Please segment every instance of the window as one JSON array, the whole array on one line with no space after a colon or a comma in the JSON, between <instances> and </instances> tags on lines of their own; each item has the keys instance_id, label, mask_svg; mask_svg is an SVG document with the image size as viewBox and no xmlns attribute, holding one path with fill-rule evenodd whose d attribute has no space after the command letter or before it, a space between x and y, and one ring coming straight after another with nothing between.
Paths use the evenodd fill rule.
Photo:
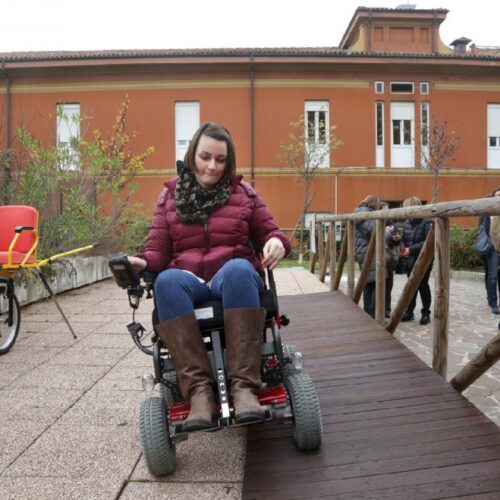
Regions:
<instances>
[{"instance_id":1,"label":"window","mask_svg":"<svg viewBox=\"0 0 500 500\"><path fill-rule=\"evenodd\" d=\"M500 104L488 104L487 109L487 162L488 168L500 168Z\"/></svg>"},{"instance_id":2,"label":"window","mask_svg":"<svg viewBox=\"0 0 500 500\"><path fill-rule=\"evenodd\" d=\"M411 82L391 82L391 93L400 93L409 94L407 93L413 94L414 92L414 84Z\"/></svg>"},{"instance_id":3,"label":"window","mask_svg":"<svg viewBox=\"0 0 500 500\"><path fill-rule=\"evenodd\" d=\"M329 141L329 105L328 101L305 101L305 136L307 145L306 158L306 168L329 167L328 143Z\"/></svg>"},{"instance_id":4,"label":"window","mask_svg":"<svg viewBox=\"0 0 500 500\"><path fill-rule=\"evenodd\" d=\"M175 134L176 160L183 160L189 146L190 141L193 135L200 126L200 107L199 102L175 102Z\"/></svg>"},{"instance_id":5,"label":"window","mask_svg":"<svg viewBox=\"0 0 500 500\"><path fill-rule=\"evenodd\" d=\"M375 93L378 94L383 94L384 92L384 82L380 81L376 81L375 84Z\"/></svg>"},{"instance_id":6,"label":"window","mask_svg":"<svg viewBox=\"0 0 500 500\"><path fill-rule=\"evenodd\" d=\"M412 145L411 136L411 120L407 119L402 120L392 120L393 124L393 145Z\"/></svg>"},{"instance_id":7,"label":"window","mask_svg":"<svg viewBox=\"0 0 500 500\"><path fill-rule=\"evenodd\" d=\"M427 82L420 82L420 93L423 94L429 94L429 83Z\"/></svg>"},{"instance_id":8,"label":"window","mask_svg":"<svg viewBox=\"0 0 500 500\"><path fill-rule=\"evenodd\" d=\"M56 118L57 122L56 127L57 138L56 142L60 158L59 167L63 170L75 170L78 165L78 140L80 136L80 104L76 103L58 103L56 109Z\"/></svg>"},{"instance_id":9,"label":"window","mask_svg":"<svg viewBox=\"0 0 500 500\"><path fill-rule=\"evenodd\" d=\"M421 105L421 155L422 159L421 164L424 167L428 166L429 154L429 131L430 126L429 109L429 102L422 102Z\"/></svg>"},{"instance_id":10,"label":"window","mask_svg":"<svg viewBox=\"0 0 500 500\"><path fill-rule=\"evenodd\" d=\"M375 118L376 140L376 167L384 167L384 102L376 102L376 114Z\"/></svg>"}]
</instances>

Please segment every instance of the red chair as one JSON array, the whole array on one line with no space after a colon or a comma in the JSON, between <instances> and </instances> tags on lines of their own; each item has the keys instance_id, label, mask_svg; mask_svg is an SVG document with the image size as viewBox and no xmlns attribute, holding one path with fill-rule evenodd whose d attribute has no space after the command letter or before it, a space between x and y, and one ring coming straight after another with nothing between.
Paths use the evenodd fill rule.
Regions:
<instances>
[{"instance_id":1,"label":"red chair","mask_svg":"<svg viewBox=\"0 0 500 500\"><path fill-rule=\"evenodd\" d=\"M36 253L38 242L38 230L39 212L34 208L29 206L19 205L10 205L6 206L0 206L0 266L5 270L10 268L17 270L20 266L27 267L36 263Z\"/></svg>"}]
</instances>

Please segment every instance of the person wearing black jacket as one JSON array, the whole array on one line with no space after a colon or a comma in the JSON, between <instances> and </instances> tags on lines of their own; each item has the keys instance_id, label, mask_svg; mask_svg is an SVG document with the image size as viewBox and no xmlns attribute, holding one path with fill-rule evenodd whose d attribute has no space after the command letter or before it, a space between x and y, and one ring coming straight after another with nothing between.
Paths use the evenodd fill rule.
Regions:
<instances>
[{"instance_id":1,"label":"person wearing black jacket","mask_svg":"<svg viewBox=\"0 0 500 500\"><path fill-rule=\"evenodd\" d=\"M355 246L356 260L361 268L365 260L371 236L375 226L375 220L355 221ZM376 264L375 259L373 259L363 292L363 308L370 316L375 317L376 297L376 286L375 273ZM370 195L361 201L355 211L357 213L375 211L381 209L383 203L380 198L374 195ZM395 261L392 254L389 249L389 242L392 242L392 233L386 230L386 291L389 287L388 281L390 273L394 270ZM390 293L389 295L389 304L386 303L386 317L390 312Z\"/></svg>"},{"instance_id":2,"label":"person wearing black jacket","mask_svg":"<svg viewBox=\"0 0 500 500\"><path fill-rule=\"evenodd\" d=\"M500 312L498 305L497 285L500 292L500 273L499 271L500 257L493 245L492 245L487 255L482 258L485 270L485 283L488 305L491 309L492 314L498 315ZM479 219L479 228L484 227L487 235L490 236L491 226L491 221L492 217L488 216L481 216ZM487 196L490 197L500 197L500 189L497 189Z\"/></svg>"},{"instance_id":3,"label":"person wearing black jacket","mask_svg":"<svg viewBox=\"0 0 500 500\"><path fill-rule=\"evenodd\" d=\"M432 226L432 221L429 219L409 219L404 222L402 235L403 247L401 250L401 255L407 258L407 276L410 275L418 257L422 249L427 236ZM432 265L430 265L421 282L418 289L422 303L420 324L423 325L430 323L431 292L429 282ZM411 301L401 321L410 321L414 320L414 312L416 305L417 291ZM403 201L403 207L416 206L422 205L421 201L418 197L414 196Z\"/></svg>"}]
</instances>

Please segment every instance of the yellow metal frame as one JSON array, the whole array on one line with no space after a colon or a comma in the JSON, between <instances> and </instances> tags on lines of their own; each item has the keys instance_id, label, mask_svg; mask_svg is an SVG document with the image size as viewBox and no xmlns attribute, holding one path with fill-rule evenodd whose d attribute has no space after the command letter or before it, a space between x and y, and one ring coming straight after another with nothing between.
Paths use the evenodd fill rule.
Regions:
<instances>
[{"instance_id":1,"label":"yellow metal frame","mask_svg":"<svg viewBox=\"0 0 500 500\"><path fill-rule=\"evenodd\" d=\"M57 254L56 254L46 259L36 260L32 263L27 263L28 259L32 256L38 246L39 240L38 230L34 229L27 229L35 233L35 241L21 263L13 265L12 260L14 248L22 232L22 230L16 233L9 246L6 264L0 264L0 276L6 277L10 277L21 269L39 268L52 263L54 261L81 252L90 250L96 247L96 243Z\"/></svg>"}]
</instances>

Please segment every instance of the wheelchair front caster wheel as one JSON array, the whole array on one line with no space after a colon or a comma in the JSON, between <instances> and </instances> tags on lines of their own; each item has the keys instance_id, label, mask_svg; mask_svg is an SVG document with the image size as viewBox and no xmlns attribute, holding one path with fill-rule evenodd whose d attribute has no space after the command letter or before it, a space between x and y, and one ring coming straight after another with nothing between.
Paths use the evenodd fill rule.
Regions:
<instances>
[{"instance_id":1,"label":"wheelchair front caster wheel","mask_svg":"<svg viewBox=\"0 0 500 500\"><path fill-rule=\"evenodd\" d=\"M176 464L176 449L170 438L167 417L167 409L164 399L159 397L153 397L142 402L140 410L139 422L140 424L140 439L146 465L149 472L155 476L165 476L174 472Z\"/></svg>"},{"instance_id":2,"label":"wheelchair front caster wheel","mask_svg":"<svg viewBox=\"0 0 500 500\"><path fill-rule=\"evenodd\" d=\"M312 381L308 375L304 373L294 373L285 378L285 386L289 395L291 403L293 415L293 434L294 440L298 448L302 451L316 450L320 447L322 438L322 422L320 406L318 397Z\"/></svg>"}]
</instances>

